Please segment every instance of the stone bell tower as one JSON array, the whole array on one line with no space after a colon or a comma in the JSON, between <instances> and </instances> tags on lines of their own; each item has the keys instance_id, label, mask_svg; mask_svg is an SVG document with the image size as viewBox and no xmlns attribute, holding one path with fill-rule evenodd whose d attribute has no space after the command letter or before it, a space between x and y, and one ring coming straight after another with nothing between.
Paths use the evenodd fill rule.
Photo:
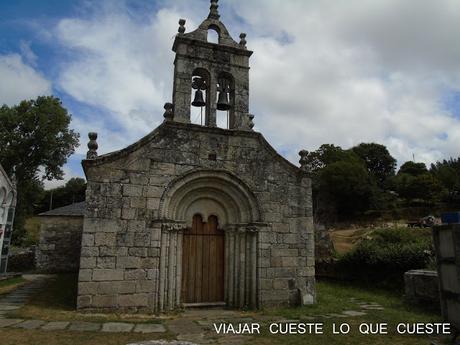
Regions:
<instances>
[{"instance_id":1,"label":"stone bell tower","mask_svg":"<svg viewBox=\"0 0 460 345\"><path fill-rule=\"evenodd\" d=\"M200 25L196 30L186 34L185 19L179 19L179 27L172 50L176 53L174 64L174 84L173 89L174 121L185 123L191 122L191 106L204 107L204 125L211 127L216 127L216 111L223 111L228 112L228 129L249 130L253 127L252 117L249 113L249 58L253 52L246 49L246 34L241 33L239 43L233 40L225 26L219 19L217 0L212 0L208 17ZM208 42L208 31L215 31L218 36L218 43ZM195 95L194 100L191 105L192 91Z\"/></svg>"}]
</instances>

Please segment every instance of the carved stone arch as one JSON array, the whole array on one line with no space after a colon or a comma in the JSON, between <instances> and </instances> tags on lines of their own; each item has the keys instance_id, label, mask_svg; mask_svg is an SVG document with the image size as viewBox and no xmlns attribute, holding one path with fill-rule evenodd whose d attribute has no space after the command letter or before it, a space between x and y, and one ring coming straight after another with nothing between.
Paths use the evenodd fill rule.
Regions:
<instances>
[{"instance_id":1,"label":"carved stone arch","mask_svg":"<svg viewBox=\"0 0 460 345\"><path fill-rule=\"evenodd\" d=\"M211 43L215 43L219 44L221 40L221 29L215 24L213 23L209 25L207 29L207 41ZM214 31L217 35L218 41L216 42L211 42L209 39L210 34L209 32L210 30Z\"/></svg>"},{"instance_id":2,"label":"carved stone arch","mask_svg":"<svg viewBox=\"0 0 460 345\"><path fill-rule=\"evenodd\" d=\"M260 209L258 200L245 183L240 179L231 173L225 170L216 170L198 169L190 172L170 182L162 196L160 202L159 214L160 218L173 220L183 222L188 222L187 216L191 213L186 210L192 210L194 204L207 202L211 205L216 205L218 209L222 209L226 212L216 215L222 218L220 221L221 226L232 224L258 222L260 221Z\"/></svg>"},{"instance_id":3,"label":"carved stone arch","mask_svg":"<svg viewBox=\"0 0 460 345\"><path fill-rule=\"evenodd\" d=\"M158 287L158 310L170 310L184 303L182 288L187 285L187 281L182 285L182 262L188 263L188 258L183 256L183 244L186 229L190 227L194 214L200 214L204 222L211 216L216 216L219 223L219 229L224 230L224 247L220 253L224 253L224 263L223 302L229 307L257 307L259 299L258 266L259 257L258 244L259 233L265 225L261 221L260 207L257 198L246 183L233 174L225 170L196 169L186 173L170 182L166 188L160 200L159 211L159 216L163 224L161 236L160 283Z\"/></svg>"}]
</instances>

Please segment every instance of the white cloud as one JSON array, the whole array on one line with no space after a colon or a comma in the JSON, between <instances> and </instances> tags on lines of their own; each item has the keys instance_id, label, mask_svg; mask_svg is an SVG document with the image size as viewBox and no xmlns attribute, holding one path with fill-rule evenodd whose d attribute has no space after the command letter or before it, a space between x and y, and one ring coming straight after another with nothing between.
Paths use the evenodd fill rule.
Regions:
<instances>
[{"instance_id":1,"label":"white cloud","mask_svg":"<svg viewBox=\"0 0 460 345\"><path fill-rule=\"evenodd\" d=\"M251 107L256 115L255 122L262 133L268 133L275 145L282 147L304 147L312 151L323 143L333 143L348 147L359 143L372 141L385 144L400 162L411 159L414 153L416 160L428 162L445 157L460 155L456 142L460 128L460 121L445 109L441 101L446 91L460 90L460 47L454 43L460 30L460 8L455 1L397 1L379 2L363 0L343 3L332 1L312 2L296 1L290 2L266 1L262 7L256 2L239 3L241 14L254 28L253 36L248 35L248 46L255 51L251 63ZM295 162L295 155L288 155Z\"/></svg>"},{"instance_id":2,"label":"white cloud","mask_svg":"<svg viewBox=\"0 0 460 345\"><path fill-rule=\"evenodd\" d=\"M59 187L64 186L71 178L78 177L82 177L77 173L76 173L69 168L68 166L64 166L63 168L64 176L62 180L55 180L57 179L51 180L43 180L45 190L53 189Z\"/></svg>"},{"instance_id":3,"label":"white cloud","mask_svg":"<svg viewBox=\"0 0 460 345\"><path fill-rule=\"evenodd\" d=\"M252 50L250 80L251 112L255 113L256 128L268 137L274 146L286 152L289 159L296 162L298 148L313 150L323 143L332 143L347 147L363 142L377 142L387 145L393 155L401 162L413 158L427 162L460 154L456 145L460 138L460 122L441 102L447 92L460 92L460 45L456 44L460 30L460 7L457 0L430 1L426 0L389 1L355 0L340 2L329 0L318 2L296 0L250 1L237 0L223 3L222 19L234 36L240 31L247 31L248 48ZM140 20L120 2L110 2L99 7L90 7L90 14L82 18L69 18L61 20L54 32L63 48L68 51L70 59L62 65L59 81L60 88L79 101L101 108L111 115L92 123L81 120L78 126L84 134L95 127L102 132L99 137L101 150L107 152L106 148L118 149L127 145L155 127L161 120L163 102L171 100L173 55L171 48L178 18L187 18L187 31L192 31L207 12L208 2L202 1L191 6L189 2L178 1L145 19Z\"/></svg>"},{"instance_id":4,"label":"white cloud","mask_svg":"<svg viewBox=\"0 0 460 345\"><path fill-rule=\"evenodd\" d=\"M41 95L47 95L51 93L51 82L45 78L42 74L29 65L25 63L20 55L16 54L8 54L6 55L0 55L0 104L6 104L10 106L17 104L22 100L26 99L35 98Z\"/></svg>"},{"instance_id":5,"label":"white cloud","mask_svg":"<svg viewBox=\"0 0 460 345\"><path fill-rule=\"evenodd\" d=\"M61 19L56 29L56 34L63 47L71 52L69 60L61 66L61 71L58 81L60 87L67 93L79 101L101 108L104 112L110 114L110 118L99 121L101 133L100 140L106 139L103 135L114 128L119 128L119 135L130 142L139 138L154 128L162 121L163 107L164 103L172 99L172 66L173 54L171 50L174 33L177 29L178 14L166 9L161 10L149 17L147 22L140 24L130 17L128 11L119 8L119 4L106 5L101 8L92 9L98 14L85 19ZM83 122L78 125L85 134L95 126L91 123ZM125 144L126 140L112 141L110 146L119 149Z\"/></svg>"}]
</instances>

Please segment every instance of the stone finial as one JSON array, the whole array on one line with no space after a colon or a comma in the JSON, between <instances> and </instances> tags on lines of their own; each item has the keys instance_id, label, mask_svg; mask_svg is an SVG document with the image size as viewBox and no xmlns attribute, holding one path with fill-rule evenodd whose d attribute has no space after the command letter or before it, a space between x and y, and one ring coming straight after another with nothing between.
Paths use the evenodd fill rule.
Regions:
<instances>
[{"instance_id":1,"label":"stone finial","mask_svg":"<svg viewBox=\"0 0 460 345\"><path fill-rule=\"evenodd\" d=\"M307 157L309 153L307 150L301 150L299 153L300 159L299 161L301 170L306 173L311 173L310 168L308 165L308 157Z\"/></svg>"},{"instance_id":2,"label":"stone finial","mask_svg":"<svg viewBox=\"0 0 460 345\"><path fill-rule=\"evenodd\" d=\"M87 145L89 150L88 150L86 158L89 159L93 159L97 158L98 154L97 153L98 145L96 139L97 141L97 133L95 132L89 132L88 135L89 139L90 139Z\"/></svg>"},{"instance_id":3,"label":"stone finial","mask_svg":"<svg viewBox=\"0 0 460 345\"><path fill-rule=\"evenodd\" d=\"M179 19L179 26L178 30L179 34L183 34L185 31L185 26L186 20L184 19Z\"/></svg>"},{"instance_id":4,"label":"stone finial","mask_svg":"<svg viewBox=\"0 0 460 345\"><path fill-rule=\"evenodd\" d=\"M164 107L165 111L163 117L164 115L165 121L173 121L174 117L173 108L174 108L173 104L168 102L169 103L165 103Z\"/></svg>"},{"instance_id":5,"label":"stone finial","mask_svg":"<svg viewBox=\"0 0 460 345\"><path fill-rule=\"evenodd\" d=\"M248 114L248 127L252 130L254 126L254 121L253 123L254 115L252 114Z\"/></svg>"},{"instance_id":6,"label":"stone finial","mask_svg":"<svg viewBox=\"0 0 460 345\"><path fill-rule=\"evenodd\" d=\"M247 44L246 37L246 33L240 33L239 38L240 36L240 40L239 44L242 48L246 48L246 42Z\"/></svg>"},{"instance_id":7,"label":"stone finial","mask_svg":"<svg viewBox=\"0 0 460 345\"><path fill-rule=\"evenodd\" d=\"M210 18L218 20L220 17L219 13L218 12L218 0L211 0L210 11L208 18Z\"/></svg>"}]
</instances>

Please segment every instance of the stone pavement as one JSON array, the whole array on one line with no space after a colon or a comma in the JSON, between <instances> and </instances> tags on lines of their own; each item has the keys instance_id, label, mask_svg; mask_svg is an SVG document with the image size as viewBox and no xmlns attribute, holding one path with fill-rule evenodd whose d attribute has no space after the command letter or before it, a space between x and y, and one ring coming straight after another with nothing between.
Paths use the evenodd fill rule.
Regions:
<instances>
[{"instance_id":1,"label":"stone pavement","mask_svg":"<svg viewBox=\"0 0 460 345\"><path fill-rule=\"evenodd\" d=\"M45 282L52 275L23 275L23 278L29 281L23 285L8 294L4 297L0 298L0 319L4 318L5 314L11 311L18 309L24 305L28 301L32 295L42 289Z\"/></svg>"},{"instance_id":2,"label":"stone pavement","mask_svg":"<svg viewBox=\"0 0 460 345\"><path fill-rule=\"evenodd\" d=\"M229 323L235 325L241 323L257 323L266 325L272 322L284 323L291 322L305 322L316 320L335 318L345 318L365 316L369 311L376 312L384 309L381 305L364 301L354 298L348 299L357 307L350 310L345 310L339 313L332 313L321 315L308 315L302 316L295 320L287 320L274 316L255 315L236 310L214 309L189 309L182 312L180 316L169 319L162 319L159 324L157 318L152 317L153 323L144 322L140 323L130 322L105 322L59 321L28 320L17 318L8 318L7 313L23 306L33 294L42 288L49 275L30 275L25 277L31 281L0 299L0 328L6 328L39 329L49 331L63 330L80 332L137 333L164 333L168 331L175 335L177 341L154 340L131 344L134 345L163 345L230 344L240 345L249 343L253 336L249 335L227 334L217 334L212 324Z\"/></svg>"}]
</instances>

